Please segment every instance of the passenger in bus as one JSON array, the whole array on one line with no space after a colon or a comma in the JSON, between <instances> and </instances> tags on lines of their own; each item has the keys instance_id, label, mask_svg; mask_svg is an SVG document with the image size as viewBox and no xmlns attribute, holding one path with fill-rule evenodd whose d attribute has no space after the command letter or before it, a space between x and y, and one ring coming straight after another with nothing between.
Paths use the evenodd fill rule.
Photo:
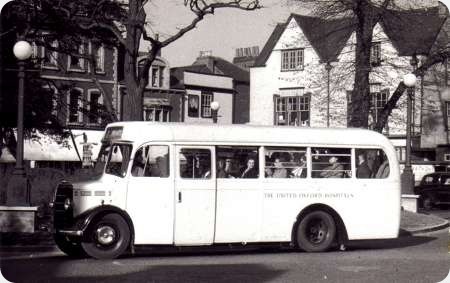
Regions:
<instances>
[{"instance_id":1,"label":"passenger in bus","mask_svg":"<svg viewBox=\"0 0 450 283\"><path fill-rule=\"evenodd\" d=\"M280 158L275 158L274 163L274 167L275 167L272 174L272 178L287 178L287 172L286 168L284 168Z\"/></svg>"},{"instance_id":2,"label":"passenger in bus","mask_svg":"<svg viewBox=\"0 0 450 283\"><path fill-rule=\"evenodd\" d=\"M246 167L242 168L242 169L240 172L240 177L243 178L258 178L258 171L255 167L255 159L253 158L248 158Z\"/></svg>"},{"instance_id":3,"label":"passenger in bus","mask_svg":"<svg viewBox=\"0 0 450 283\"><path fill-rule=\"evenodd\" d=\"M294 162L299 164L297 167L292 170L291 175L292 178L306 178L306 157L304 154L299 160L296 158L294 158Z\"/></svg>"},{"instance_id":4,"label":"passenger in bus","mask_svg":"<svg viewBox=\"0 0 450 283\"><path fill-rule=\"evenodd\" d=\"M389 163L387 159L380 165L376 174L375 173L375 178L379 179L383 179L388 177L389 176L389 172L390 168L389 167Z\"/></svg>"},{"instance_id":5,"label":"passenger in bus","mask_svg":"<svg viewBox=\"0 0 450 283\"><path fill-rule=\"evenodd\" d=\"M142 156L142 150L138 150L140 151L136 152L135 157L133 162L132 171L131 169L132 176L139 177L145 176L144 175L144 170L145 164L144 160Z\"/></svg>"},{"instance_id":6,"label":"passenger in bus","mask_svg":"<svg viewBox=\"0 0 450 283\"><path fill-rule=\"evenodd\" d=\"M370 178L372 174L372 172L370 169L366 160L366 155L363 153L359 153L358 156L358 166L356 172L356 177L359 178Z\"/></svg>"},{"instance_id":7,"label":"passenger in bus","mask_svg":"<svg viewBox=\"0 0 450 283\"><path fill-rule=\"evenodd\" d=\"M233 178L232 174L231 173L231 159L225 159L227 160L221 159L218 160L217 169L217 178Z\"/></svg>"},{"instance_id":8,"label":"passenger in bus","mask_svg":"<svg viewBox=\"0 0 450 283\"><path fill-rule=\"evenodd\" d=\"M320 172L320 177L325 178L343 178L343 173L344 173L342 165L338 163L338 158L334 156L331 156L329 160L330 165L324 168L322 172Z\"/></svg>"}]
</instances>

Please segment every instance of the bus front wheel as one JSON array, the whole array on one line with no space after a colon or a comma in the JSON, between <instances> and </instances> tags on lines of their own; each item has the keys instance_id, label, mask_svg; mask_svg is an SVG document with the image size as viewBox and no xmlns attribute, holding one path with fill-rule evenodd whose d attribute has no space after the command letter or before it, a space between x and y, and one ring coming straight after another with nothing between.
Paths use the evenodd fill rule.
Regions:
<instances>
[{"instance_id":1,"label":"bus front wheel","mask_svg":"<svg viewBox=\"0 0 450 283\"><path fill-rule=\"evenodd\" d=\"M296 238L298 247L301 249L308 252L320 252L327 251L332 246L335 239L336 233L336 227L335 222L332 216L328 213L324 211L318 210L309 213L302 219L298 225L297 229Z\"/></svg>"},{"instance_id":2,"label":"bus front wheel","mask_svg":"<svg viewBox=\"0 0 450 283\"><path fill-rule=\"evenodd\" d=\"M99 259L113 259L118 257L123 254L128 247L130 242L130 229L124 218L117 214L107 214L93 223L88 235L88 241L82 242L82 246L85 252L90 256Z\"/></svg>"}]
</instances>

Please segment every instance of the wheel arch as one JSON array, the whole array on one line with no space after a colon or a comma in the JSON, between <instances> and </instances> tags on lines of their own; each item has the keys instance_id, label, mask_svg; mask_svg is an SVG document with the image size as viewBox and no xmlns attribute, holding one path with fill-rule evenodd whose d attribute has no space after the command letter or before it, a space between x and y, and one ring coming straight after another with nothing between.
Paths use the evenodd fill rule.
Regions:
<instances>
[{"instance_id":1,"label":"wheel arch","mask_svg":"<svg viewBox=\"0 0 450 283\"><path fill-rule=\"evenodd\" d=\"M130 247L134 247L134 242L135 234L134 225L132 220L128 213L124 210L118 207L111 205L101 205L103 206L98 206L88 210L83 213L79 218L83 219L80 229L83 233L82 241L87 241L87 238L90 233L92 228L91 224L105 215L114 213L119 215L124 218L124 219L128 225L130 232Z\"/></svg>"},{"instance_id":2,"label":"wheel arch","mask_svg":"<svg viewBox=\"0 0 450 283\"><path fill-rule=\"evenodd\" d=\"M292 228L291 237L291 243L296 246L297 245L296 240L297 229L300 222L307 214L311 212L320 210L328 213L332 216L334 221L336 225L337 233L337 240L338 244L345 244L348 240L348 236L346 227L340 215L333 208L328 205L320 203L316 203L308 206L301 210L297 216Z\"/></svg>"}]
</instances>

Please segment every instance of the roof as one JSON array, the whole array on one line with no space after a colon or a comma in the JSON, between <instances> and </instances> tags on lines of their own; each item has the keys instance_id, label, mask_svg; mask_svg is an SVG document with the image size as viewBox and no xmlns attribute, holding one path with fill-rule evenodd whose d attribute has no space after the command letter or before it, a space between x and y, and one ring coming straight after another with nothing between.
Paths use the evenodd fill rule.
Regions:
<instances>
[{"instance_id":1,"label":"roof","mask_svg":"<svg viewBox=\"0 0 450 283\"><path fill-rule=\"evenodd\" d=\"M256 59L254 65L254 67L258 67L265 66L265 64L268 58L273 50L275 46L285 29L287 25L286 23L278 23L260 53L260 54ZM289 18L288 23L290 19L291 18Z\"/></svg>"},{"instance_id":2,"label":"roof","mask_svg":"<svg viewBox=\"0 0 450 283\"><path fill-rule=\"evenodd\" d=\"M323 145L334 145L339 146L346 145L350 146L354 145L363 146L381 146L395 156L395 151L389 140L383 135L373 131L353 128L349 129L345 128L310 128L288 127L279 127L255 125L214 125L175 123L135 122L118 122L108 125L108 127L124 126L122 138L120 139L132 140L139 144L149 141L173 141L182 142L237 144L255 144L268 143L280 145L286 144Z\"/></svg>"},{"instance_id":3,"label":"roof","mask_svg":"<svg viewBox=\"0 0 450 283\"><path fill-rule=\"evenodd\" d=\"M236 81L250 83L250 76L249 71L245 70L234 64L222 58L213 56L208 56L203 58L202 57L202 61L209 60L214 64L215 68L221 70L219 74L231 77ZM193 65L174 68L175 69L194 72L208 74L217 74L206 64L200 63L202 64L196 64L195 61Z\"/></svg>"},{"instance_id":4,"label":"roof","mask_svg":"<svg viewBox=\"0 0 450 283\"><path fill-rule=\"evenodd\" d=\"M318 17L291 14L287 21L276 26L255 62L254 67L260 67L264 66L271 53L291 20L295 20L314 49L322 62L327 62L336 61L343 48L351 35L355 31L356 25L355 19L350 17L335 19L326 19ZM442 15L441 7L409 11L394 11L390 10L383 13L380 23L398 51L400 56L410 56L414 54L428 54L440 30L445 19Z\"/></svg>"},{"instance_id":5,"label":"roof","mask_svg":"<svg viewBox=\"0 0 450 283\"><path fill-rule=\"evenodd\" d=\"M439 7L435 7L425 10L395 11L389 10L382 14L381 24L387 36L388 36L399 53L400 56L410 56L414 54L418 54L425 55L429 54L431 48L434 43L439 32L446 18L442 13L440 13Z\"/></svg>"}]
</instances>

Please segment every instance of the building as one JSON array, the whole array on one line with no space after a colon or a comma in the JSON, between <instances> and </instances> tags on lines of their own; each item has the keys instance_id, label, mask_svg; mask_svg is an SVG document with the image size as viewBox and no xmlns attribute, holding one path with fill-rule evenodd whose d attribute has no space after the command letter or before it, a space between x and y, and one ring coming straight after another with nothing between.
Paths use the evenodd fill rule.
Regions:
<instances>
[{"instance_id":1,"label":"building","mask_svg":"<svg viewBox=\"0 0 450 283\"><path fill-rule=\"evenodd\" d=\"M315 17L293 14L286 21L276 26L250 71L251 82L250 95L250 123L255 124L308 127L347 127L347 109L354 79L355 27L354 19L350 18L326 19ZM371 56L370 90L371 102L368 125L372 127L378 119L379 113L402 80L404 74L411 72L415 68L411 64L411 57L417 57L419 61L428 54L438 32L442 25L443 19L440 15L440 6L418 12L393 11L384 15L376 25L374 29ZM383 131L389 137L403 139L403 145L399 149L399 153L403 151L406 128L406 99L402 97ZM420 134L420 105L421 83L416 84L414 116L414 132L416 136Z\"/></svg>"},{"instance_id":2,"label":"building","mask_svg":"<svg viewBox=\"0 0 450 283\"><path fill-rule=\"evenodd\" d=\"M233 78L224 75L214 74L202 65L197 66L191 66L175 68L171 69L171 84L172 88L181 90L186 93L183 113L184 111L184 122L193 123L213 123L213 117L211 109L211 103L216 100L220 105L217 122L221 124L232 124L234 111L233 104L234 99Z\"/></svg>"},{"instance_id":3,"label":"building","mask_svg":"<svg viewBox=\"0 0 450 283\"><path fill-rule=\"evenodd\" d=\"M172 87L179 87L180 78L178 76L181 69L189 72L208 75L225 76L231 79L231 89L226 88L227 91L231 90L232 92L230 96L231 101L223 105L221 103L221 109L219 115L225 115L224 113L229 112L231 116L231 121L228 122L236 124L249 122L249 100L250 82L249 71L242 68L220 57L212 56L211 51L202 51L199 56L192 65L174 69L172 73L173 79L173 83ZM208 80L208 76L204 76L205 80ZM191 121L190 119L185 121ZM231 103L228 107L227 105Z\"/></svg>"}]
</instances>

